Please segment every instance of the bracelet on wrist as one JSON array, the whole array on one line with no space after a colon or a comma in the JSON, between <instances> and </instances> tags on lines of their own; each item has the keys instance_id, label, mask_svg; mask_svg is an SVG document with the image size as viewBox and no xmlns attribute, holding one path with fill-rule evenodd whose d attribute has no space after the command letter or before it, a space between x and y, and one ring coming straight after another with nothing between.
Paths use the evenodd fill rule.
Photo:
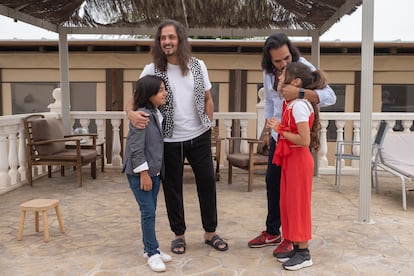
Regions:
<instances>
[{"instance_id":1,"label":"bracelet on wrist","mask_svg":"<svg viewBox=\"0 0 414 276\"><path fill-rule=\"evenodd\" d=\"M300 87L302 88L299 88L299 93L298 98L300 99L304 99L305 95L305 91L304 88Z\"/></svg>"}]
</instances>

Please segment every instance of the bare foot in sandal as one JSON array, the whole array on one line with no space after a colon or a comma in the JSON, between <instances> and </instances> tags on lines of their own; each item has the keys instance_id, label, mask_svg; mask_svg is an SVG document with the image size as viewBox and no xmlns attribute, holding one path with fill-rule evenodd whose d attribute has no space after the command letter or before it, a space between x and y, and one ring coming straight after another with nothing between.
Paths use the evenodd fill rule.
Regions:
<instances>
[{"instance_id":1,"label":"bare foot in sandal","mask_svg":"<svg viewBox=\"0 0 414 276\"><path fill-rule=\"evenodd\" d=\"M229 247L228 248L228 243L226 242L221 238L214 232L206 232L204 236L205 240L205 244L212 246L215 249L219 251L227 251Z\"/></svg>"},{"instance_id":2,"label":"bare foot in sandal","mask_svg":"<svg viewBox=\"0 0 414 276\"><path fill-rule=\"evenodd\" d=\"M175 241L174 239L171 243L171 251L176 254L184 254L186 250L186 245L184 236L176 236Z\"/></svg>"}]
</instances>

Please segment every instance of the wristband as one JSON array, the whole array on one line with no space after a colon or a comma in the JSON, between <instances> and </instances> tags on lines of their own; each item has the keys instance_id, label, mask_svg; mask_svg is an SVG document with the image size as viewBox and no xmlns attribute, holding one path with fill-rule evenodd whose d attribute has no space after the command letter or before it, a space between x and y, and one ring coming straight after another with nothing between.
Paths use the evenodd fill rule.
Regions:
<instances>
[{"instance_id":1,"label":"wristband","mask_svg":"<svg viewBox=\"0 0 414 276\"><path fill-rule=\"evenodd\" d=\"M299 88L299 93L298 98L300 99L304 99L305 93L304 88L300 87L302 88Z\"/></svg>"}]
</instances>

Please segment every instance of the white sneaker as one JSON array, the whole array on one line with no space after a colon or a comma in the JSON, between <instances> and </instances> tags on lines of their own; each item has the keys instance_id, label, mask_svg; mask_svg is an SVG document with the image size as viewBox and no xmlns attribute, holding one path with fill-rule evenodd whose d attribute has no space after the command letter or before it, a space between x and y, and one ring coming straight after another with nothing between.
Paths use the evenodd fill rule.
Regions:
<instances>
[{"instance_id":1,"label":"white sneaker","mask_svg":"<svg viewBox=\"0 0 414 276\"><path fill-rule=\"evenodd\" d=\"M159 253L160 252L159 256L160 255L162 261L165 263L172 261L172 257L166 253L158 249ZM143 256L146 258L148 258L148 253L146 252L144 252Z\"/></svg>"},{"instance_id":2,"label":"white sneaker","mask_svg":"<svg viewBox=\"0 0 414 276\"><path fill-rule=\"evenodd\" d=\"M160 254L155 254L148 258L148 262L147 262L151 269L156 272L162 272L166 270L166 267L164 263L161 258Z\"/></svg>"}]
</instances>

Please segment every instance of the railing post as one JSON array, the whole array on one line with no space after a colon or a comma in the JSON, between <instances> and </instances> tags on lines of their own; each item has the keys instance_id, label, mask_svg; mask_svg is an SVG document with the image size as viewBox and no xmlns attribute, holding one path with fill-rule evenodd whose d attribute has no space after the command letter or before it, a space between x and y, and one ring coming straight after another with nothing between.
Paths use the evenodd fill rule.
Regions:
<instances>
[{"instance_id":1,"label":"railing post","mask_svg":"<svg viewBox=\"0 0 414 276\"><path fill-rule=\"evenodd\" d=\"M335 123L335 124L337 128L337 141L344 141L344 131L345 121L341 120L337 120ZM345 162L342 158L340 161L340 166L344 168Z\"/></svg>"},{"instance_id":2,"label":"railing post","mask_svg":"<svg viewBox=\"0 0 414 276\"><path fill-rule=\"evenodd\" d=\"M329 120L320 120L321 129L320 132L320 148L318 154L319 159L318 170L319 172L319 168L327 168L328 166L327 151L328 153L327 136L327 128L329 124ZM319 174L319 173L320 172L316 173Z\"/></svg>"},{"instance_id":3,"label":"railing post","mask_svg":"<svg viewBox=\"0 0 414 276\"><path fill-rule=\"evenodd\" d=\"M120 155L121 149L120 139L119 135L121 120L119 119L111 119L111 124L113 128L113 136L112 155L112 165L116 167L121 167L122 165L122 159Z\"/></svg>"},{"instance_id":4,"label":"railing post","mask_svg":"<svg viewBox=\"0 0 414 276\"><path fill-rule=\"evenodd\" d=\"M413 123L413 121L411 120L402 120L402 125L404 129L403 131L406 132L410 132L410 128Z\"/></svg>"},{"instance_id":5,"label":"railing post","mask_svg":"<svg viewBox=\"0 0 414 276\"><path fill-rule=\"evenodd\" d=\"M257 127L256 138L259 139L261 134L264 127L264 89L263 87L259 89L258 94L259 102L256 106L257 118Z\"/></svg>"},{"instance_id":6,"label":"railing post","mask_svg":"<svg viewBox=\"0 0 414 276\"><path fill-rule=\"evenodd\" d=\"M247 138L247 134L248 120L240 120L241 133L241 137L243 138ZM242 140L240 146L241 147L240 149L241 153L243 153L247 154L249 152L248 145L247 141L246 140Z\"/></svg>"},{"instance_id":7,"label":"railing post","mask_svg":"<svg viewBox=\"0 0 414 276\"><path fill-rule=\"evenodd\" d=\"M90 119L80 119L79 122L82 128L87 130L88 134L89 132Z\"/></svg>"},{"instance_id":8,"label":"railing post","mask_svg":"<svg viewBox=\"0 0 414 276\"><path fill-rule=\"evenodd\" d=\"M20 124L19 127L19 131L18 138L19 142L18 155L18 160L19 166L18 170L20 175L20 181L23 181L27 179L26 173L27 169L26 143L25 138L24 129L22 124Z\"/></svg>"},{"instance_id":9,"label":"railing post","mask_svg":"<svg viewBox=\"0 0 414 276\"><path fill-rule=\"evenodd\" d=\"M103 152L99 152L101 151L101 147L97 147L99 154L103 154L103 161L105 165L106 163L106 156L104 153L106 152L105 147L106 149L105 140L105 131L104 124L105 120L103 119L95 119L95 121L97 128L97 135L98 133L97 142L98 144L103 143Z\"/></svg>"},{"instance_id":10,"label":"railing post","mask_svg":"<svg viewBox=\"0 0 414 276\"><path fill-rule=\"evenodd\" d=\"M392 132L394 127L395 127L395 122L396 124L395 120L386 120L389 126L388 131Z\"/></svg>"},{"instance_id":11,"label":"railing post","mask_svg":"<svg viewBox=\"0 0 414 276\"><path fill-rule=\"evenodd\" d=\"M7 139L7 134L1 132L0 131L0 156L2 156L2 158L0 158L0 190L4 190L9 186L10 180L8 173L9 164L8 163Z\"/></svg>"},{"instance_id":12,"label":"railing post","mask_svg":"<svg viewBox=\"0 0 414 276\"><path fill-rule=\"evenodd\" d=\"M105 120L103 119L95 119L95 121L97 128L98 139L97 140L98 143L103 142L105 141L104 136L105 138L105 131L104 124Z\"/></svg>"},{"instance_id":13,"label":"railing post","mask_svg":"<svg viewBox=\"0 0 414 276\"><path fill-rule=\"evenodd\" d=\"M355 155L360 155L360 121L358 120L354 120L353 123L353 134L354 137L352 141L357 143L353 143L352 152ZM352 167L357 168L359 168L359 160L352 160L351 163Z\"/></svg>"},{"instance_id":14,"label":"railing post","mask_svg":"<svg viewBox=\"0 0 414 276\"><path fill-rule=\"evenodd\" d=\"M70 126L71 130L71 134L74 134L74 126L76 121L75 118L71 118L70 121L71 128Z\"/></svg>"},{"instance_id":15,"label":"railing post","mask_svg":"<svg viewBox=\"0 0 414 276\"><path fill-rule=\"evenodd\" d=\"M232 123L232 119L224 119L225 132L225 136L226 138L231 137ZM225 145L225 149L226 155L229 151L229 143L227 139Z\"/></svg>"},{"instance_id":16,"label":"railing post","mask_svg":"<svg viewBox=\"0 0 414 276\"><path fill-rule=\"evenodd\" d=\"M18 168L17 141L17 132L18 126L11 126L6 128L6 130L10 133L8 137L9 143L9 165L10 169L9 170L10 184L12 185L16 185L19 181L17 168Z\"/></svg>"}]
</instances>

